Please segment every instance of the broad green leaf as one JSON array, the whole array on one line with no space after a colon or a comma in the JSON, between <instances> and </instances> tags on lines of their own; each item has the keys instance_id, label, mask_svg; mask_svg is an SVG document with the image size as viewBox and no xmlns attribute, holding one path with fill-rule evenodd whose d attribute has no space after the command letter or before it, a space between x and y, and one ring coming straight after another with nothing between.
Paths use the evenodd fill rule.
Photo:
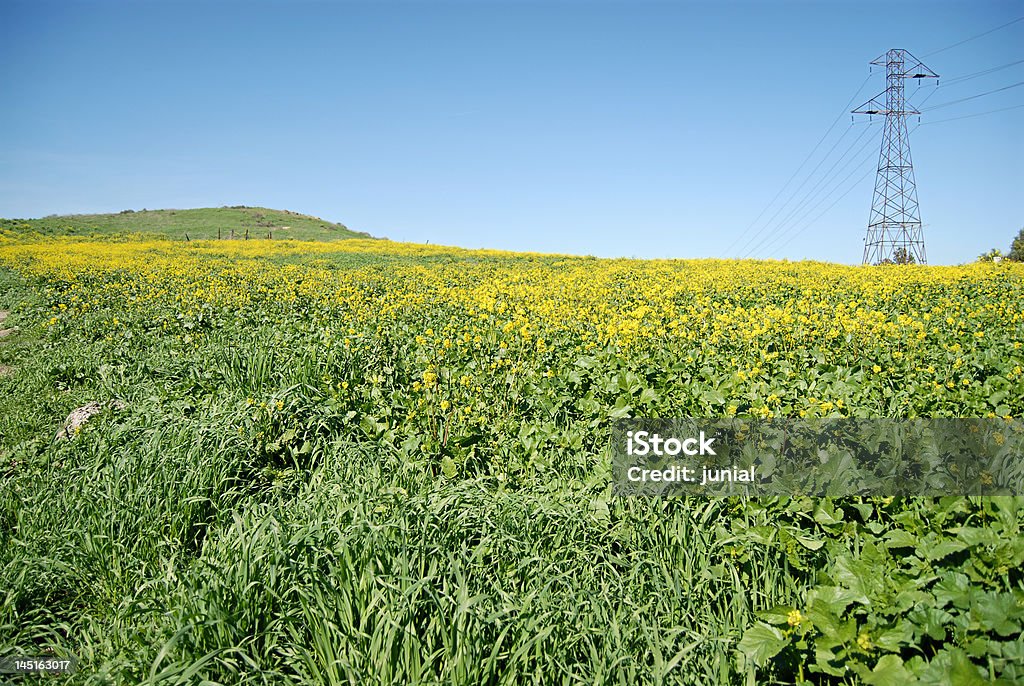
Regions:
<instances>
[{"instance_id":1,"label":"broad green leaf","mask_svg":"<svg viewBox=\"0 0 1024 686\"><path fill-rule=\"evenodd\" d=\"M767 610L756 613L758 617L771 624L779 625L788 623L790 618L796 610L794 607L786 605L779 605Z\"/></svg>"},{"instance_id":2,"label":"broad green leaf","mask_svg":"<svg viewBox=\"0 0 1024 686\"><path fill-rule=\"evenodd\" d=\"M880 658L871 672L862 676L863 683L873 686L907 686L917 683L917 679L907 671L902 660L897 655L886 655Z\"/></svg>"},{"instance_id":3,"label":"broad green leaf","mask_svg":"<svg viewBox=\"0 0 1024 686\"><path fill-rule=\"evenodd\" d=\"M441 471L444 476L449 479L454 478L457 472L457 466L453 460L448 456L443 456L441 463Z\"/></svg>"},{"instance_id":4,"label":"broad green leaf","mask_svg":"<svg viewBox=\"0 0 1024 686\"><path fill-rule=\"evenodd\" d=\"M882 630L871 636L871 640L874 645L881 649L894 652L898 652L914 643L914 635L913 628L910 623L901 618L894 627L889 628Z\"/></svg>"},{"instance_id":5,"label":"broad green leaf","mask_svg":"<svg viewBox=\"0 0 1024 686\"><path fill-rule=\"evenodd\" d=\"M751 661L758 666L763 666L783 649L788 643L782 632L777 628L759 621L753 626L746 630L738 645L739 650Z\"/></svg>"},{"instance_id":6,"label":"broad green leaf","mask_svg":"<svg viewBox=\"0 0 1024 686\"><path fill-rule=\"evenodd\" d=\"M923 551L927 559L934 561L943 559L949 555L964 550L969 546L965 543L960 541L945 540L933 545L927 545L923 547Z\"/></svg>"},{"instance_id":7,"label":"broad green leaf","mask_svg":"<svg viewBox=\"0 0 1024 686\"><path fill-rule=\"evenodd\" d=\"M849 605L854 603L867 604L868 600L866 596L853 590L834 586L817 586L809 591L807 595L808 606L821 607L837 616L841 615Z\"/></svg>"},{"instance_id":8,"label":"broad green leaf","mask_svg":"<svg viewBox=\"0 0 1024 686\"><path fill-rule=\"evenodd\" d=\"M958 572L940 579L932 588L938 607L944 607L950 603L959 608L965 609L969 607L972 595L969 581L966 575Z\"/></svg>"},{"instance_id":9,"label":"broad green leaf","mask_svg":"<svg viewBox=\"0 0 1024 686\"><path fill-rule=\"evenodd\" d=\"M918 545L919 541L918 537L902 529L893 529L887 533L885 538L886 542L886 547L891 548L914 548Z\"/></svg>"}]
</instances>

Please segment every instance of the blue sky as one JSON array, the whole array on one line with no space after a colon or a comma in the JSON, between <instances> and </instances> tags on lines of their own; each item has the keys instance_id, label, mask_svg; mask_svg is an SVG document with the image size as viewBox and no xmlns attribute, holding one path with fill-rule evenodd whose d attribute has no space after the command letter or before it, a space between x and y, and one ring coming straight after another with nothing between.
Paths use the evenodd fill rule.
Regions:
<instances>
[{"instance_id":1,"label":"blue sky","mask_svg":"<svg viewBox=\"0 0 1024 686\"><path fill-rule=\"evenodd\" d=\"M894 46L908 49L943 77L937 86L909 87L911 101L933 106L1024 81L1024 63L944 86L943 81L1024 59L1024 20L949 49L945 48L1024 15L1021 2L582 2L159 2L0 0L0 217L31 217L57 213L247 204L306 212L395 240L605 256L698 257L752 256L860 262L882 123L844 115L774 205L770 203L857 91L856 106L885 88L879 68L865 85L870 61ZM925 112L911 142L930 262L961 263L994 246L1004 249L1024 224L1023 109L939 122L1024 103L1023 86Z\"/></svg>"}]
</instances>

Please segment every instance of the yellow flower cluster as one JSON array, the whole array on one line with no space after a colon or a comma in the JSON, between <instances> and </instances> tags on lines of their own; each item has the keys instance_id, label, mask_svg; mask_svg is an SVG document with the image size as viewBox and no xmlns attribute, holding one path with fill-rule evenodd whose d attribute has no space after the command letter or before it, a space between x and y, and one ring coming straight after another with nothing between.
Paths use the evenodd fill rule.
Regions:
<instances>
[{"instance_id":1,"label":"yellow flower cluster","mask_svg":"<svg viewBox=\"0 0 1024 686\"><path fill-rule=\"evenodd\" d=\"M471 408L478 388L570 373L572 359L614 349L628 365L650 358L653 373L641 385L658 387L670 382L717 389L705 407L684 408L764 417L920 411L950 413L988 377L1001 376L1000 384L1020 384L1024 330L1024 267L1011 264L899 268L848 267L831 264L710 260L617 260L469 250L368 240L315 243L291 241L96 242L78 239L55 239L44 242L0 241L0 263L46 281L53 310L49 325L111 307L110 328L128 326L133 313L145 313L150 325L194 344L215 312L306 312L323 349L360 350L399 330L421 368L413 391L446 394L444 401ZM915 410L883 387L896 383L936 398ZM854 389L859 386L877 389L872 403L888 402L888 407L873 406Z\"/></svg>"}]
</instances>

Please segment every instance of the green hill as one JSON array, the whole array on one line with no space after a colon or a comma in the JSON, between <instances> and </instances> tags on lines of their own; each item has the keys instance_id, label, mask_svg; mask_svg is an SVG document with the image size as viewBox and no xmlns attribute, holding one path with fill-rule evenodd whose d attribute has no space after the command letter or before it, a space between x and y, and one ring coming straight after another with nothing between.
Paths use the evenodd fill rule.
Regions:
<instances>
[{"instance_id":1,"label":"green hill","mask_svg":"<svg viewBox=\"0 0 1024 686\"><path fill-rule=\"evenodd\" d=\"M89 236L140 233L185 240L226 238L245 239L247 231L250 238L262 238L312 240L324 241L351 238L370 238L369 234L352 231L343 225L315 217L284 210L276 210L257 207L234 206L217 208L124 211L112 214L55 215L37 219L0 219L0 232L15 233L39 233L45 235L72 235Z\"/></svg>"}]
</instances>

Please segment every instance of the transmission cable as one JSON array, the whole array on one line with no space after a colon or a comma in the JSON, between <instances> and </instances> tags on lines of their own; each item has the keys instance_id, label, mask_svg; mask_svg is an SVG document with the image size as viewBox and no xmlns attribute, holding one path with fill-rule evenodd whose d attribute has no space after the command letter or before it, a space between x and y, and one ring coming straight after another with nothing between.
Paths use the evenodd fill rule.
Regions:
<instances>
[{"instance_id":1,"label":"transmission cable","mask_svg":"<svg viewBox=\"0 0 1024 686\"><path fill-rule=\"evenodd\" d=\"M965 39L948 46L926 54L921 57L926 58L940 53L989 34L1018 22L1024 20L1024 15L987 31Z\"/></svg>"},{"instance_id":2,"label":"transmission cable","mask_svg":"<svg viewBox=\"0 0 1024 686\"><path fill-rule=\"evenodd\" d=\"M833 171L851 152L868 132L870 125L863 127L861 133L836 160L832 165L789 212L786 216L781 219L772 230L750 248L748 255L772 239L773 233L777 233L792 222L804 207L817 196L819 190L831 183L832 178L842 172L846 165L833 175ZM870 138L855 154L859 154L871 142Z\"/></svg>"},{"instance_id":3,"label":"transmission cable","mask_svg":"<svg viewBox=\"0 0 1024 686\"><path fill-rule=\"evenodd\" d=\"M1013 106L1005 107L977 113L948 118L934 121L923 122L920 126L930 125L940 123L983 116L994 113L1017 109L1024 107L1024 104L1019 104Z\"/></svg>"},{"instance_id":4,"label":"transmission cable","mask_svg":"<svg viewBox=\"0 0 1024 686\"><path fill-rule=\"evenodd\" d=\"M800 184L787 199L783 204L779 206L775 212L760 229L750 236L746 242L739 248L740 252L744 250L749 246L751 242L757 240L771 225L779 215L791 202L827 159L854 126L851 124L836 141L815 166L804 178Z\"/></svg>"},{"instance_id":5,"label":"transmission cable","mask_svg":"<svg viewBox=\"0 0 1024 686\"><path fill-rule=\"evenodd\" d=\"M868 168L866 172L860 177L844 192L838 197L824 210L802 228L794 234L790 236L770 254L773 255L786 246L805 231L812 226L822 217L826 214L841 200L856 188L865 179L869 177L872 172L877 173L876 169ZM921 126L917 125L908 131L908 136ZM844 179L844 182L858 170L855 166L855 170ZM871 157L866 157L861 161L861 165L868 161ZM843 184L841 182L837 188Z\"/></svg>"},{"instance_id":6,"label":"transmission cable","mask_svg":"<svg viewBox=\"0 0 1024 686\"><path fill-rule=\"evenodd\" d=\"M757 216L732 242L725 251L727 255L739 241L754 227L769 208L774 204L811 158L844 115L848 112L850 105L860 94L873 76L869 73L860 86L822 136L786 182L769 203L761 210Z\"/></svg>"},{"instance_id":7,"label":"transmission cable","mask_svg":"<svg viewBox=\"0 0 1024 686\"><path fill-rule=\"evenodd\" d=\"M813 226L835 206L841 200L856 188L873 173L877 173L874 168L869 167L862 176L857 179L840 195L827 207L799 230L788 237L771 252L769 256L774 256L809 228ZM859 170L860 166L858 166L844 179L844 183ZM865 158L860 165L869 160ZM836 189L842 186L841 183Z\"/></svg>"},{"instance_id":8,"label":"transmission cable","mask_svg":"<svg viewBox=\"0 0 1024 686\"><path fill-rule=\"evenodd\" d=\"M759 247L768 248L776 241L783 238L812 213L824 202L842 187L845 182L862 167L876 157L878 153L871 149L865 157L861 154L876 141L869 139L857 151L836 173L833 178L837 178L849 168L850 172L841 180L833 185L831 178L827 186L827 192L790 223L786 228L775 236L770 238Z\"/></svg>"},{"instance_id":9,"label":"transmission cable","mask_svg":"<svg viewBox=\"0 0 1024 686\"><path fill-rule=\"evenodd\" d=\"M1023 59L975 72L957 77L953 77L942 80L942 84L947 86L952 85L970 80L1023 63Z\"/></svg>"},{"instance_id":10,"label":"transmission cable","mask_svg":"<svg viewBox=\"0 0 1024 686\"><path fill-rule=\"evenodd\" d=\"M922 111L929 111L971 100L1024 85L1024 80L1010 85L988 91L963 98L938 104Z\"/></svg>"},{"instance_id":11,"label":"transmission cable","mask_svg":"<svg viewBox=\"0 0 1024 686\"><path fill-rule=\"evenodd\" d=\"M865 157L860 155L875 141L868 139L857 152L840 170L835 176L837 177L849 167L850 172L837 183L833 185L829 182L831 188L802 214L799 218L795 219L786 229L772 236L769 236L744 257L751 257L755 249L769 249L780 240L784 241L773 250L772 255L791 240L790 234L796 227L834 194L841 189L848 180L877 154L873 151L869 152Z\"/></svg>"}]
</instances>

